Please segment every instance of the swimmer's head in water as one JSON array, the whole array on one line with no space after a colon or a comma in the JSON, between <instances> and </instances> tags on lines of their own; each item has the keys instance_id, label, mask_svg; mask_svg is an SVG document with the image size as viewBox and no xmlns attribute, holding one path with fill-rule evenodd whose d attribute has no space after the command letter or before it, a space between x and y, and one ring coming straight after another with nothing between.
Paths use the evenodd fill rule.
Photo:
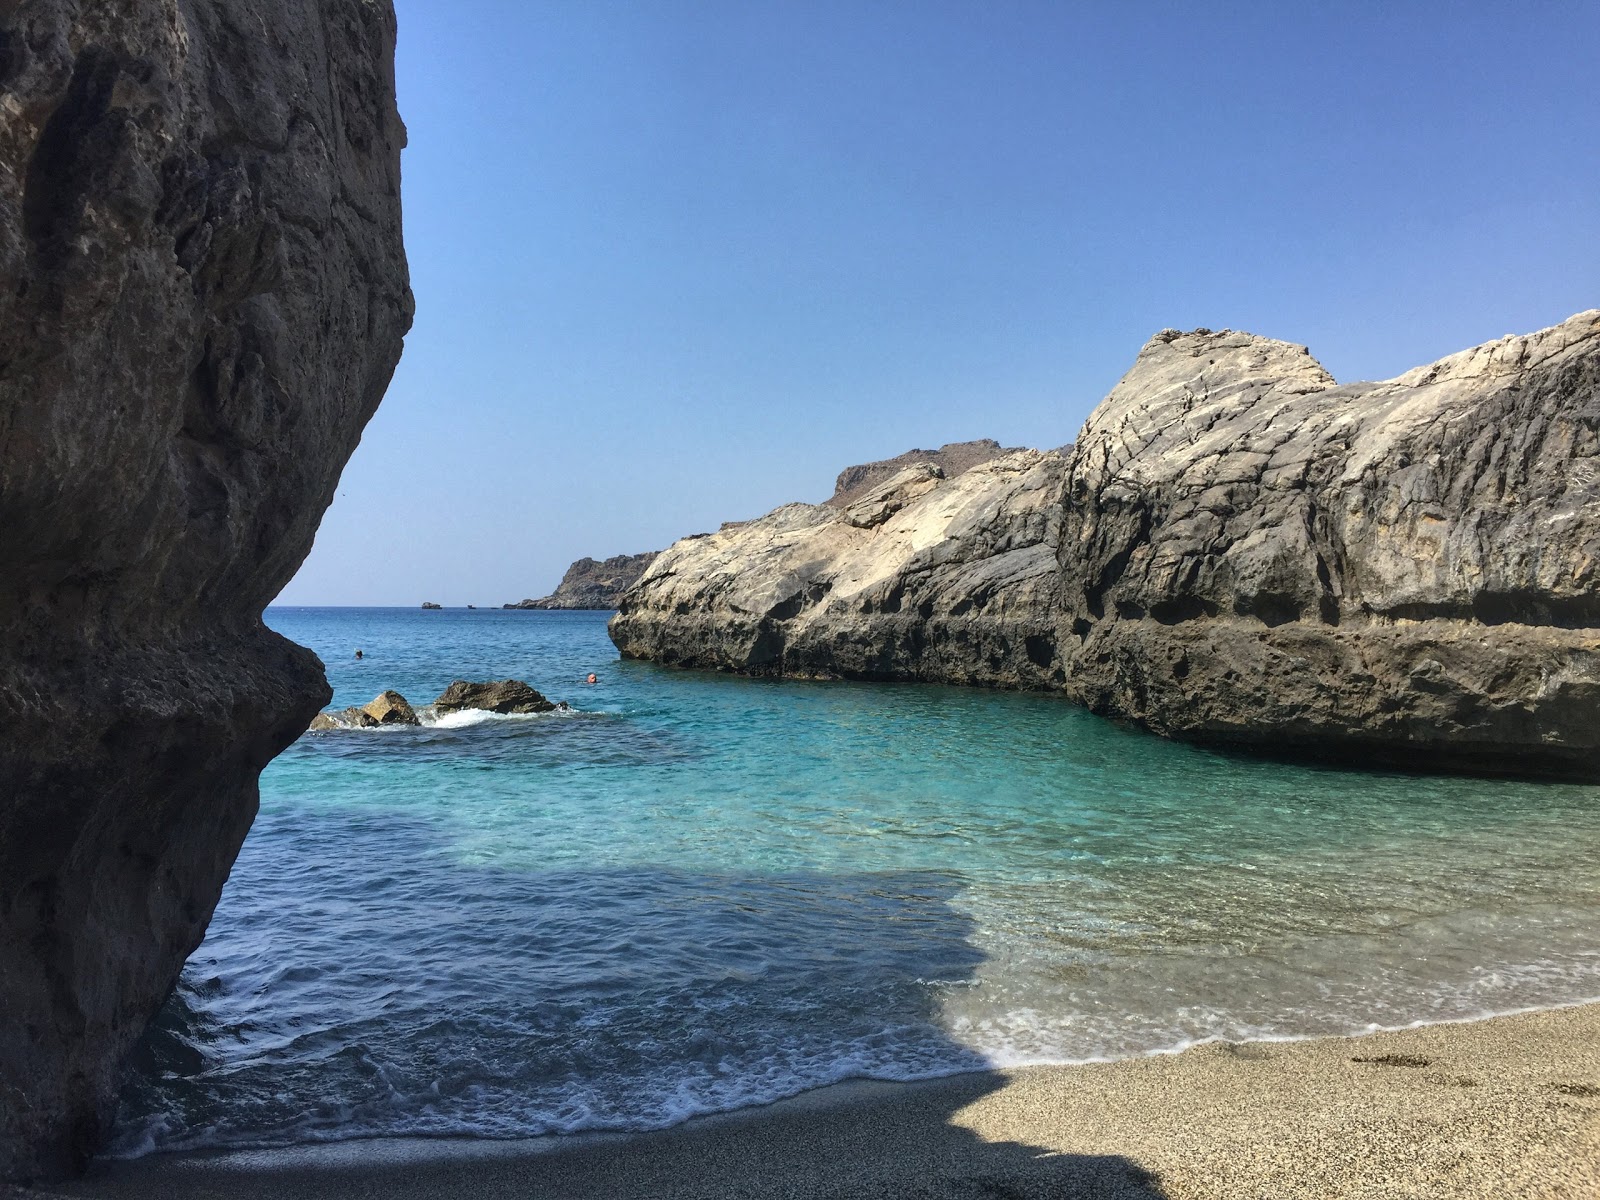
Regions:
<instances>
[{"instance_id":1,"label":"swimmer's head in water","mask_svg":"<svg viewBox=\"0 0 1600 1200\"><path fill-rule=\"evenodd\" d=\"M587 677L586 683L590 684L594 684L598 682L597 675L591 672Z\"/></svg>"}]
</instances>

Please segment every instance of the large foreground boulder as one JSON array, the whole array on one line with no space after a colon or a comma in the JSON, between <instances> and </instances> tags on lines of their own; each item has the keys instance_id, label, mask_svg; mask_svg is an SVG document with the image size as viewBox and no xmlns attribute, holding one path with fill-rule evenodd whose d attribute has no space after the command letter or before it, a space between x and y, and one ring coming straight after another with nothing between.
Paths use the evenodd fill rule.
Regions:
<instances>
[{"instance_id":1,"label":"large foreground boulder","mask_svg":"<svg viewBox=\"0 0 1600 1200\"><path fill-rule=\"evenodd\" d=\"M1600 773L1600 312L1586 312L1545 331L1481 345L1383 383L1338 386L1303 347L1235 332L1161 333L1085 425L1073 460L1061 549L1068 690L1097 712L1127 717L1163 734L1260 750L1437 769L1595 776Z\"/></svg>"},{"instance_id":2,"label":"large foreground boulder","mask_svg":"<svg viewBox=\"0 0 1600 1200\"><path fill-rule=\"evenodd\" d=\"M110 1111L120 1060L172 988L185 958L198 944L258 803L257 775L330 697L319 660L262 627L261 612L303 560L342 468L389 381L412 311L400 236L398 157L404 134L393 104L393 14L386 0L21 0L0 10L0 529L0 1097L0 1179L70 1172L96 1147Z\"/></svg>"},{"instance_id":3,"label":"large foreground boulder","mask_svg":"<svg viewBox=\"0 0 1600 1200\"><path fill-rule=\"evenodd\" d=\"M1022 450L972 466L952 480L935 463L916 462L842 506L789 504L759 519L680 541L663 553L623 600L609 627L622 654L673 665L802 677L940 681L1018 687L1059 686L1062 676L1055 643L1059 608L1057 556L1066 461L1060 454Z\"/></svg>"}]
</instances>

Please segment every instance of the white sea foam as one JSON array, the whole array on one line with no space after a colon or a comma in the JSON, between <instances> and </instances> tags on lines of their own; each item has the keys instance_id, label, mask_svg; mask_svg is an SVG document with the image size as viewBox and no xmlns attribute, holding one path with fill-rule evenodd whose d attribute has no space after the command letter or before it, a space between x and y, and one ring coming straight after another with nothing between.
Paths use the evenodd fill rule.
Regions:
<instances>
[{"instance_id":1,"label":"white sea foam","mask_svg":"<svg viewBox=\"0 0 1600 1200\"><path fill-rule=\"evenodd\" d=\"M466 709L444 714L437 714L431 709L418 711L419 720L426 727L446 729L457 729L500 722L512 722L534 720L552 716L566 715L560 712L552 713L501 714L477 709Z\"/></svg>"},{"instance_id":2,"label":"white sea foam","mask_svg":"<svg viewBox=\"0 0 1600 1200\"><path fill-rule=\"evenodd\" d=\"M431 705L415 709L419 726L424 728L459 729L499 722L517 722L578 715L584 711L571 706L544 713L518 713L504 714L476 709L465 709L440 715ZM405 731L416 727L402 724L360 725L347 721L339 711L327 714L336 722L337 729L323 732L393 733Z\"/></svg>"}]
</instances>

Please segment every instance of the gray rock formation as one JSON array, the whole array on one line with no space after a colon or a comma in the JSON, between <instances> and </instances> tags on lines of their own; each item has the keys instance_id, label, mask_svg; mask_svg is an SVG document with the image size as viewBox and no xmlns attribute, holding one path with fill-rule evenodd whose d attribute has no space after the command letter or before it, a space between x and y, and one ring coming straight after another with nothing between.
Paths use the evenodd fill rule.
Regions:
<instances>
[{"instance_id":1,"label":"gray rock formation","mask_svg":"<svg viewBox=\"0 0 1600 1200\"><path fill-rule=\"evenodd\" d=\"M1022 687L1058 686L1063 681L1055 643L1059 608L1057 556L1066 462L1059 454L1020 450L972 467L953 480L931 463L918 463L881 482L847 506L790 504L756 520L678 542L662 555L623 600L609 627L623 655L677 665L774 675L944 681Z\"/></svg>"},{"instance_id":2,"label":"gray rock formation","mask_svg":"<svg viewBox=\"0 0 1600 1200\"><path fill-rule=\"evenodd\" d=\"M1304 348L1235 332L1161 333L1143 349L1134 367L1089 419L1073 459L1061 552L1068 690L1097 712L1127 717L1163 734L1254 749L1431 768L1600 775L1600 313L1590 311L1540 333L1488 343L1382 383L1338 387Z\"/></svg>"},{"instance_id":3,"label":"gray rock formation","mask_svg":"<svg viewBox=\"0 0 1600 1200\"><path fill-rule=\"evenodd\" d=\"M521 680L510 680L480 683L456 680L434 701L435 710L441 715L469 709L481 710L504 715L513 714L533 714L554 711L558 706Z\"/></svg>"},{"instance_id":4,"label":"gray rock formation","mask_svg":"<svg viewBox=\"0 0 1600 1200\"><path fill-rule=\"evenodd\" d=\"M847 467L837 476L834 494L824 503L839 507L847 506L903 470L921 464L931 464L939 468L946 479L953 479L973 467L1010 453L1021 448L1004 448L992 438L959 443L948 443L935 450L913 449L893 458Z\"/></svg>"},{"instance_id":5,"label":"gray rock formation","mask_svg":"<svg viewBox=\"0 0 1600 1200\"><path fill-rule=\"evenodd\" d=\"M424 602L419 606L424 610L441 610L443 606L441 604L434 602Z\"/></svg>"},{"instance_id":6,"label":"gray rock formation","mask_svg":"<svg viewBox=\"0 0 1600 1200\"><path fill-rule=\"evenodd\" d=\"M614 556L601 562L586 557L576 561L568 569L556 590L549 596L502 605L507 609L607 610L616 608L621 595L632 586L657 557L659 552L654 551L639 554Z\"/></svg>"},{"instance_id":7,"label":"gray rock formation","mask_svg":"<svg viewBox=\"0 0 1600 1200\"><path fill-rule=\"evenodd\" d=\"M0 7L0 529L0 976L0 1179L48 1176L74 1169L98 1143L122 1056L166 996L202 934L257 805L257 774L329 698L320 661L264 628L260 613L305 557L341 470L386 387L412 314L398 219L399 152L405 134L393 106L393 11L375 0L23 0Z\"/></svg>"},{"instance_id":8,"label":"gray rock formation","mask_svg":"<svg viewBox=\"0 0 1600 1200\"><path fill-rule=\"evenodd\" d=\"M1600 777L1600 312L1587 312L1549 330L1468 350L1385 383L1338 386L1303 347L1233 332L1161 333L1087 423L1069 455L1014 452L948 480L931 464L915 465L841 506L788 505L759 520L674 544L623 599L611 635L625 656L761 674L928 679L1009 686L1060 686L1097 712L1133 720L1161 734L1253 750L1431 769Z\"/></svg>"}]
</instances>

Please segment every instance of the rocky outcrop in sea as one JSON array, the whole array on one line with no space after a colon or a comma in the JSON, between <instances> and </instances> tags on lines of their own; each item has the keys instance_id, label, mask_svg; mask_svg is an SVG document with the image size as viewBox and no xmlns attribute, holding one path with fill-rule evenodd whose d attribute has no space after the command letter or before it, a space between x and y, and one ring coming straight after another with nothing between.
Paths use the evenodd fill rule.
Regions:
<instances>
[{"instance_id":1,"label":"rocky outcrop in sea","mask_svg":"<svg viewBox=\"0 0 1600 1200\"><path fill-rule=\"evenodd\" d=\"M168 993L204 931L257 805L257 774L330 697L319 660L263 627L261 611L303 561L342 468L385 390L413 313L401 240L398 161L405 134L393 105L394 16L387 0L130 0L126 3L31 0L0 12L6 113L0 123L0 494L0 727L0 1179L50 1177L76 1168L96 1147L113 1102L121 1059Z\"/></svg>"},{"instance_id":2,"label":"rocky outcrop in sea","mask_svg":"<svg viewBox=\"0 0 1600 1200\"><path fill-rule=\"evenodd\" d=\"M1266 751L1430 768L1600 776L1600 310L1531 335L1489 342L1383 382L1338 386L1303 347L1230 331L1159 334L1091 417L1077 443L1062 531L1062 629L1069 692L1092 708L1176 737Z\"/></svg>"},{"instance_id":3,"label":"rocky outcrop in sea","mask_svg":"<svg viewBox=\"0 0 1600 1200\"><path fill-rule=\"evenodd\" d=\"M567 702L553 702L523 681L510 679L501 681L476 682L455 680L420 715L398 691L387 690L365 705L348 707L338 712L319 712L309 721L308 732L328 732L347 729L366 729L387 726L420 726L424 716L431 725L438 717L471 710L477 710L500 715L528 715L570 710Z\"/></svg>"},{"instance_id":4,"label":"rocky outcrop in sea","mask_svg":"<svg viewBox=\"0 0 1600 1200\"><path fill-rule=\"evenodd\" d=\"M914 465L841 506L787 505L758 520L675 543L623 598L611 632L622 654L671 664L775 675L924 680L1061 689L1093 709L1169 736L1260 751L1434 769L1600 777L1600 324L1600 312L1585 312L1554 328L1476 347L1386 382L1339 386L1304 347L1231 331L1157 334L1065 453L1010 452L949 479L933 464Z\"/></svg>"},{"instance_id":5,"label":"rocky outcrop in sea","mask_svg":"<svg viewBox=\"0 0 1600 1200\"><path fill-rule=\"evenodd\" d=\"M639 554L614 556L601 562L587 557L578 560L569 567L555 591L551 595L538 599L528 599L503 605L505 609L607 610L616 608L621 595L635 583L660 553L652 551Z\"/></svg>"},{"instance_id":6,"label":"rocky outcrop in sea","mask_svg":"<svg viewBox=\"0 0 1600 1200\"><path fill-rule=\"evenodd\" d=\"M726 669L760 675L939 681L1042 688L1063 681L1054 645L1060 582L1057 557L1067 461L1062 455L1021 449L977 465L951 480L932 462L910 465L845 505L790 504L759 519L680 541L667 549L623 599L609 630L623 655L681 666Z\"/></svg>"},{"instance_id":7,"label":"rocky outcrop in sea","mask_svg":"<svg viewBox=\"0 0 1600 1200\"><path fill-rule=\"evenodd\" d=\"M434 702L434 709L442 714L472 709L505 715L514 714L534 714L554 711L558 706L523 681L509 679L482 683L459 680L453 681Z\"/></svg>"}]
</instances>

